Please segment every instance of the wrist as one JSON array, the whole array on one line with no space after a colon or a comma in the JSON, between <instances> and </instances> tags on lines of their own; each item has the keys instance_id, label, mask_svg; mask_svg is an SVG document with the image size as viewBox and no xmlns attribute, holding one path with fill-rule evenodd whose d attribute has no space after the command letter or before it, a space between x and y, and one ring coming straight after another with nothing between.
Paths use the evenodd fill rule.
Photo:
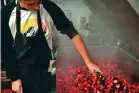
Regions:
<instances>
[{"instance_id":1,"label":"wrist","mask_svg":"<svg viewBox=\"0 0 139 93\"><path fill-rule=\"evenodd\" d=\"M16 81L20 79L20 76L19 75L15 75L13 76L12 76L9 78L11 81L12 82Z\"/></svg>"},{"instance_id":2,"label":"wrist","mask_svg":"<svg viewBox=\"0 0 139 93\"><path fill-rule=\"evenodd\" d=\"M94 61L90 58L86 59L84 59L85 62L87 66L89 66L96 63L94 62L96 61Z\"/></svg>"},{"instance_id":3,"label":"wrist","mask_svg":"<svg viewBox=\"0 0 139 93\"><path fill-rule=\"evenodd\" d=\"M21 81L21 79L18 79L11 82L14 83L18 81Z\"/></svg>"},{"instance_id":4,"label":"wrist","mask_svg":"<svg viewBox=\"0 0 139 93\"><path fill-rule=\"evenodd\" d=\"M91 58L89 57L85 57L87 58L84 58L85 63L88 64L92 63L93 62Z\"/></svg>"}]
</instances>

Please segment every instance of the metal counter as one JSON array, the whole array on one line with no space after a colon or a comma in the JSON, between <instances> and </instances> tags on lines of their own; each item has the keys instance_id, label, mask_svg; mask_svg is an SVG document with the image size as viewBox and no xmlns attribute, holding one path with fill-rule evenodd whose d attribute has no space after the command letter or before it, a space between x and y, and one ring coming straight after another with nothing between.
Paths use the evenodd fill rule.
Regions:
<instances>
[{"instance_id":1,"label":"metal counter","mask_svg":"<svg viewBox=\"0 0 139 93\"><path fill-rule=\"evenodd\" d=\"M100 60L114 60L111 62L117 62L120 66L121 68L120 69L128 79L129 81L134 82L138 82L139 76L139 60L136 59L129 54L124 51L121 49L117 47L109 47L103 46L105 47L101 46L103 47L97 46L99 47L89 46L91 47L87 47L87 49L91 57L96 62L98 62ZM60 48L58 52L56 64L56 68L58 69L59 68L64 68L66 73L66 71L68 66L71 64L77 66L75 65L82 66L80 65L85 65L85 64L82 58L79 54L78 52L75 48L67 47L65 48Z\"/></svg>"}]
</instances>

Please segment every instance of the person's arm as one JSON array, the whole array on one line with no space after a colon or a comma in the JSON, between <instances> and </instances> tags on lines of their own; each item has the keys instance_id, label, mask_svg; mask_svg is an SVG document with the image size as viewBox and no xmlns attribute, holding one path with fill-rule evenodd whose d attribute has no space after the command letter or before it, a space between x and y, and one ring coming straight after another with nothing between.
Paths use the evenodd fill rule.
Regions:
<instances>
[{"instance_id":1,"label":"person's arm","mask_svg":"<svg viewBox=\"0 0 139 93\"><path fill-rule=\"evenodd\" d=\"M4 65L4 67L6 70L7 77L13 82L14 81L20 78L19 70L18 65L18 63L16 59L16 54L14 49L13 48L13 39L8 23L10 15L10 13L12 10L12 5L10 4L8 5L7 5L1 9L1 57L3 58L1 58Z\"/></svg>"},{"instance_id":2,"label":"person's arm","mask_svg":"<svg viewBox=\"0 0 139 93\"><path fill-rule=\"evenodd\" d=\"M86 64L91 62L91 59L89 55L88 54L87 48L86 47L80 35L81 34L77 34L76 36L72 38L72 40L76 48L79 52L86 63Z\"/></svg>"},{"instance_id":3,"label":"person's arm","mask_svg":"<svg viewBox=\"0 0 139 93\"><path fill-rule=\"evenodd\" d=\"M100 72L102 75L103 73L99 68L96 64L95 66L95 61L94 63L93 58L92 60L88 53L88 51L80 35L81 34L78 34L72 38L72 40L76 48L84 60L90 71L94 74L96 73L93 71Z\"/></svg>"},{"instance_id":4,"label":"person's arm","mask_svg":"<svg viewBox=\"0 0 139 93\"><path fill-rule=\"evenodd\" d=\"M95 66L95 62L93 62L88 54L86 47L83 41L78 32L74 27L72 22L66 17L64 13L57 5L50 1L48 1L46 6L44 6L52 18L55 26L56 26L57 30L61 32L59 33L65 34L72 40L76 48L84 60L90 71L94 74L95 69L98 72L102 73L102 72L96 64Z\"/></svg>"},{"instance_id":5,"label":"person's arm","mask_svg":"<svg viewBox=\"0 0 139 93\"><path fill-rule=\"evenodd\" d=\"M18 93L22 93L22 83L20 79L20 71L19 67L18 62L16 59L16 53L14 49L13 48L13 39L8 23L11 11L13 10L14 6L14 4L9 4L7 5L1 9L1 59L4 65L5 71L6 69L7 78L10 79L10 80L12 84L11 86L12 90Z\"/></svg>"}]
</instances>

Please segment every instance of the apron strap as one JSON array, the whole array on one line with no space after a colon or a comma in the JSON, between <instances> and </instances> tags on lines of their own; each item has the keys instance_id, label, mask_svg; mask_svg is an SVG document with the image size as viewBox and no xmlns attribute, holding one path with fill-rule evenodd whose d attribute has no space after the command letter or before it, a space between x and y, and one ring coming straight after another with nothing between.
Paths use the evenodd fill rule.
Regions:
<instances>
[{"instance_id":1,"label":"apron strap","mask_svg":"<svg viewBox=\"0 0 139 93\"><path fill-rule=\"evenodd\" d=\"M39 31L43 31L42 26L41 20L40 11L38 9L37 13L37 17L38 27Z\"/></svg>"},{"instance_id":2,"label":"apron strap","mask_svg":"<svg viewBox=\"0 0 139 93\"><path fill-rule=\"evenodd\" d=\"M17 56L19 56L19 54L22 54L22 55L25 54L29 47L30 47L30 43L32 44L32 43L36 45L35 43L38 42L38 44L42 44L41 49L42 47L41 51L42 50L44 55L51 55L51 50L46 40L42 27L40 12L39 8L37 11L37 18L38 28L38 32L36 36L31 39L31 41L33 40L33 42L31 42L28 43L28 41L26 41L27 39L21 32L21 28L20 30L21 24L21 17L20 6L19 2L17 2L16 11L16 26L17 32L16 30L15 44L14 43L15 47ZM21 53L22 50L23 52L23 54Z\"/></svg>"},{"instance_id":3,"label":"apron strap","mask_svg":"<svg viewBox=\"0 0 139 93\"><path fill-rule=\"evenodd\" d=\"M16 26L17 32L22 33L20 32L20 28L21 24L20 26L21 22L20 24L21 20L21 16L20 18L21 15L20 10L20 6L19 2L17 2L16 13ZM37 17L38 27L39 31L44 31L42 29L41 18L40 14L40 10L37 10Z\"/></svg>"},{"instance_id":4,"label":"apron strap","mask_svg":"<svg viewBox=\"0 0 139 93\"><path fill-rule=\"evenodd\" d=\"M18 33L22 33L20 31L20 23L21 19L20 14L21 16L20 11L20 6L19 2L17 2L16 13L16 28Z\"/></svg>"}]
</instances>

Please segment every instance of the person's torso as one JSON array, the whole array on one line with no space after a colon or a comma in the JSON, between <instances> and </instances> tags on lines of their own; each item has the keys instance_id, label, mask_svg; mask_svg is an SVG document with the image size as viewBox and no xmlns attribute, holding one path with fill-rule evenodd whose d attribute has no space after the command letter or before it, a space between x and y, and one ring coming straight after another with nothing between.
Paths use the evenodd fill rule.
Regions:
<instances>
[{"instance_id":1,"label":"person's torso","mask_svg":"<svg viewBox=\"0 0 139 93\"><path fill-rule=\"evenodd\" d=\"M17 25L16 21L18 17L16 17L16 12L17 14L16 6L13 10L10 17L9 22L9 27L11 31L13 37L15 41L15 47L17 54L16 53L17 58L19 61L19 63L27 65L30 64L40 64L44 63L49 60L51 59L51 55L52 45L53 29L54 25L52 19L49 14L44 8L41 4L40 6L40 10L39 8L40 16L38 19L37 12L38 11L31 11L21 8L20 11L20 31L25 39L26 43L24 47L24 43L22 47L22 43L16 43L17 41L20 42L20 40L22 41L20 37L22 35L18 36L20 38L17 38L17 36L19 33L17 35ZM41 25L38 24L38 22L41 23ZM42 27L37 27L40 26L41 26ZM40 18L40 22L39 21ZM18 25L19 27L19 24ZM43 29L40 29L41 28Z\"/></svg>"},{"instance_id":2,"label":"person's torso","mask_svg":"<svg viewBox=\"0 0 139 93\"><path fill-rule=\"evenodd\" d=\"M21 23L20 27L21 27L20 29L22 34L26 37L33 37L37 34L38 30L37 14L37 11L31 11L23 9L20 10L21 14L21 18L20 25ZM52 49L52 45L53 31L54 25L51 17L48 12L44 9L43 5L40 5L40 12L42 27L43 30L46 38L46 42L47 41L50 48ZM15 7L12 12L9 20L9 26L13 37L15 40L16 32L17 32L16 29L16 7Z\"/></svg>"}]
</instances>

